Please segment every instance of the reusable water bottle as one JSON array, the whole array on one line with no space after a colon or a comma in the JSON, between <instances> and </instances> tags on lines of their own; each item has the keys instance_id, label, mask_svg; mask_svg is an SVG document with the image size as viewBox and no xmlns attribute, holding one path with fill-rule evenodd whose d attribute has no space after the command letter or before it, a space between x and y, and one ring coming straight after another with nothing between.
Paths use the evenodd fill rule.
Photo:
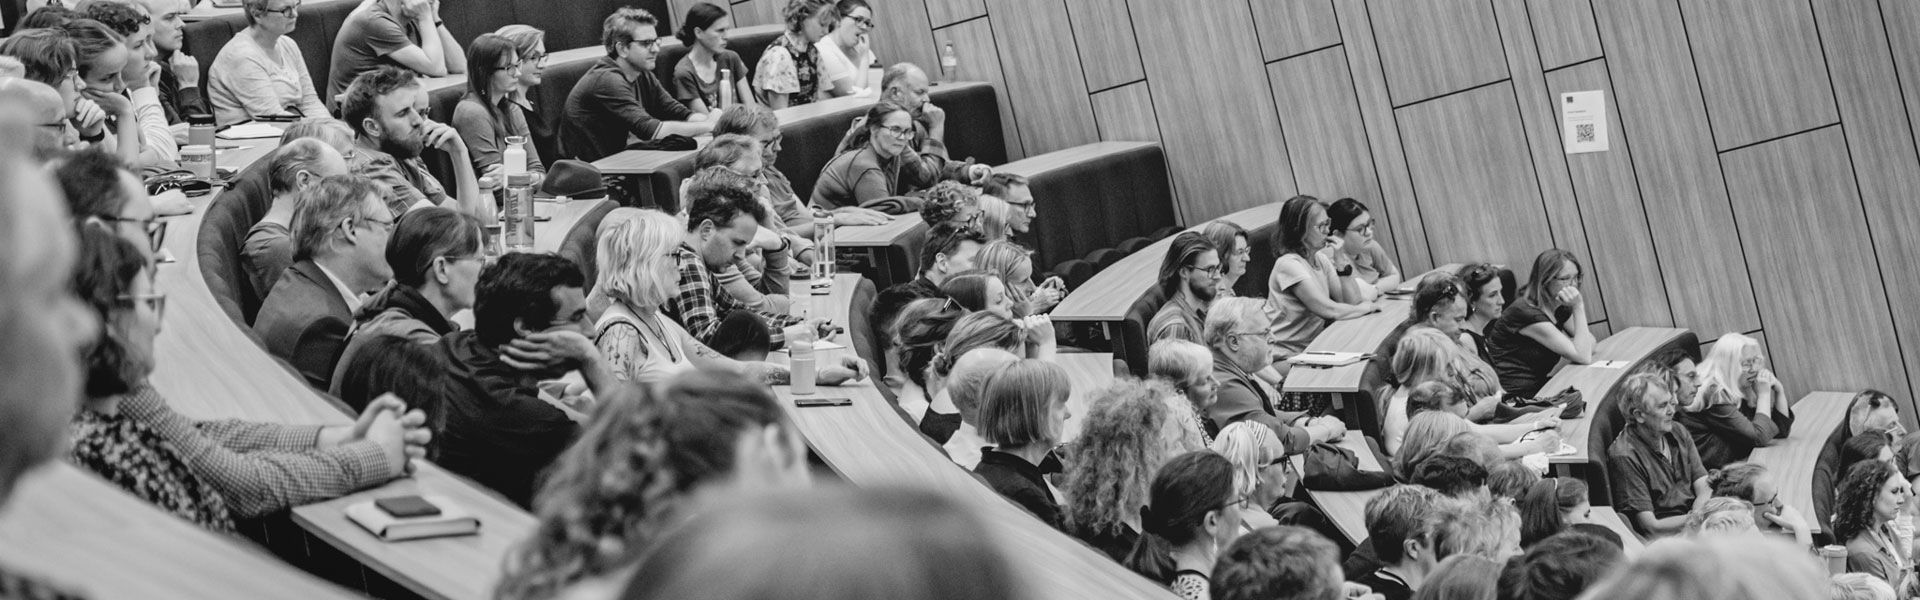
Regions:
<instances>
[{"instance_id":1,"label":"reusable water bottle","mask_svg":"<svg viewBox=\"0 0 1920 600\"><path fill-rule=\"evenodd\" d=\"M502 153L503 174L509 177L518 174L528 173L529 160L525 145L527 140L524 136L508 136L504 138L507 147Z\"/></svg>"},{"instance_id":2,"label":"reusable water bottle","mask_svg":"<svg viewBox=\"0 0 1920 600\"><path fill-rule=\"evenodd\" d=\"M525 172L508 176L505 212L505 244L507 252L534 252L534 218L531 182L533 177Z\"/></svg>"},{"instance_id":3,"label":"reusable water bottle","mask_svg":"<svg viewBox=\"0 0 1920 600\"><path fill-rule=\"evenodd\" d=\"M813 207L815 252L814 275L816 282L830 282L836 273L835 264L835 244L833 240L835 227L832 212L822 207Z\"/></svg>"},{"instance_id":4,"label":"reusable water bottle","mask_svg":"<svg viewBox=\"0 0 1920 600\"><path fill-rule=\"evenodd\" d=\"M817 372L815 352L811 340L797 339L788 339L787 344L790 356L790 369L791 393L798 395L814 394L817 390L816 385Z\"/></svg>"},{"instance_id":5,"label":"reusable water bottle","mask_svg":"<svg viewBox=\"0 0 1920 600\"><path fill-rule=\"evenodd\" d=\"M956 81L958 64L958 59L955 50L953 42L949 41L944 44L940 58L941 76L941 81L949 83Z\"/></svg>"},{"instance_id":6,"label":"reusable water bottle","mask_svg":"<svg viewBox=\"0 0 1920 600\"><path fill-rule=\"evenodd\" d=\"M734 89L731 69L719 69L719 76L717 84L719 95L719 106L714 108L717 110L722 110L734 104Z\"/></svg>"}]
</instances>

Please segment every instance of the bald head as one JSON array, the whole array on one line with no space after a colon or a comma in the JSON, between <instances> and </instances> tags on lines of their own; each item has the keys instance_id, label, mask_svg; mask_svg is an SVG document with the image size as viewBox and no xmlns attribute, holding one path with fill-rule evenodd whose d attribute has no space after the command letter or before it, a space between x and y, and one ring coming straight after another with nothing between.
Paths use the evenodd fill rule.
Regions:
<instances>
[{"instance_id":1,"label":"bald head","mask_svg":"<svg viewBox=\"0 0 1920 600\"><path fill-rule=\"evenodd\" d=\"M994 374L1019 361L1019 357L1008 351L996 348L979 348L967 352L956 361L948 378L946 390L965 423L976 423L976 416L988 379Z\"/></svg>"},{"instance_id":2,"label":"bald head","mask_svg":"<svg viewBox=\"0 0 1920 600\"><path fill-rule=\"evenodd\" d=\"M49 85L23 78L0 78L0 102L10 108L22 108L26 109L34 124L54 123L66 118L63 101L58 91Z\"/></svg>"},{"instance_id":3,"label":"bald head","mask_svg":"<svg viewBox=\"0 0 1920 600\"><path fill-rule=\"evenodd\" d=\"M883 99L900 105L916 115L920 113L922 108L930 99L929 81L925 72L914 64L903 62L887 68L884 72L882 81Z\"/></svg>"}]
</instances>

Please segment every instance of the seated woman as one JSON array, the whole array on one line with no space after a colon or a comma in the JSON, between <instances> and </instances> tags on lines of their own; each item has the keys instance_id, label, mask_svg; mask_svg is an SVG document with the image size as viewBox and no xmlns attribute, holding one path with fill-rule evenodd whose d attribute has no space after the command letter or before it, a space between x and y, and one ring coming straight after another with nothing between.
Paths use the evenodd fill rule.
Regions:
<instances>
[{"instance_id":1,"label":"seated woman","mask_svg":"<svg viewBox=\"0 0 1920 600\"><path fill-rule=\"evenodd\" d=\"M1420 328L1410 332L1401 340L1392 365L1396 379L1404 383L1387 401L1382 432L1388 454L1397 454L1408 421L1421 411L1434 408L1451 411L1473 423L1473 430L1487 435L1498 443L1511 445L1502 449L1512 458L1536 452L1552 452L1559 449L1559 434L1554 430L1560 423L1556 412L1540 411L1524 415L1506 424L1480 423L1492 419L1500 402L1498 390L1478 396L1473 395L1489 387L1484 382L1477 386L1471 377L1475 372L1464 366L1468 357L1460 347L1436 329ZM1543 431L1532 439L1522 443L1522 438L1536 431ZM1422 397L1418 403L1412 399L1416 394ZM1436 383L1445 387L1426 387Z\"/></svg>"},{"instance_id":2,"label":"seated woman","mask_svg":"<svg viewBox=\"0 0 1920 600\"><path fill-rule=\"evenodd\" d=\"M515 45L521 61L519 84L509 100L521 107L523 114L529 116L527 123L534 147L538 148L541 156L558 159L564 157L558 150L558 133L556 126L541 117L547 109L541 105L539 94L533 92L534 88L542 84L549 60L544 31L524 24L508 24L493 32L505 37ZM557 107L550 110L561 110Z\"/></svg>"},{"instance_id":3,"label":"seated woman","mask_svg":"<svg viewBox=\"0 0 1920 600\"><path fill-rule=\"evenodd\" d=\"M228 126L263 118L324 117L330 114L318 96L299 45L289 36L298 25L297 9L300 3L283 0L245 0L243 14L248 26L221 47L208 71L207 89L217 125ZM323 26L317 20L309 26Z\"/></svg>"},{"instance_id":4,"label":"seated woman","mask_svg":"<svg viewBox=\"0 0 1920 600\"><path fill-rule=\"evenodd\" d=\"M1410 421L1399 452L1393 454L1391 468L1396 478L1403 482L1412 482L1415 470L1427 459L1443 454L1446 446L1455 436L1471 433L1471 424L1452 413L1440 411L1427 411L1414 416Z\"/></svg>"},{"instance_id":5,"label":"seated woman","mask_svg":"<svg viewBox=\"0 0 1920 600\"><path fill-rule=\"evenodd\" d=\"M1133 379L1122 379L1093 395L1083 428L1065 451L1065 462L1072 464L1060 482L1066 502L1062 512L1062 529L1118 561L1124 559L1141 533L1140 507L1145 505L1153 473L1174 456L1205 447L1188 447L1181 438L1167 436L1167 426L1177 414L1161 399L1165 390Z\"/></svg>"},{"instance_id":6,"label":"seated woman","mask_svg":"<svg viewBox=\"0 0 1920 600\"><path fill-rule=\"evenodd\" d=\"M957 318L927 368L925 380L932 385L928 389L928 407L919 422L921 432L943 445L963 420L946 392L945 382L958 358L977 348L988 347L1001 349L1026 358L1049 360L1055 353L1054 331L1051 322L1044 317L1011 319L985 311L968 313Z\"/></svg>"},{"instance_id":7,"label":"seated woman","mask_svg":"<svg viewBox=\"0 0 1920 600\"><path fill-rule=\"evenodd\" d=\"M1337 268L1351 266L1361 299L1375 300L1383 293L1397 288L1404 278L1390 256L1374 238L1374 218L1365 205L1352 198L1342 198L1327 208L1331 245L1325 252Z\"/></svg>"},{"instance_id":8,"label":"seated woman","mask_svg":"<svg viewBox=\"0 0 1920 600\"><path fill-rule=\"evenodd\" d=\"M1038 285L1033 281L1034 269L1031 251L1011 241L1004 240L984 245L974 258L975 267L998 276L1006 284L1009 295L1015 303L1014 314L1021 316L1040 314L1050 311L1065 295L1065 281L1057 277L1049 277Z\"/></svg>"},{"instance_id":9,"label":"seated woman","mask_svg":"<svg viewBox=\"0 0 1920 600\"><path fill-rule=\"evenodd\" d=\"M1212 444L1212 437L1208 432L1207 410L1217 401L1219 384L1214 375L1212 354L1206 347L1196 343L1178 339L1157 341L1150 347L1148 357L1148 374L1150 379L1172 390L1174 394L1164 399L1172 409L1174 419L1167 425L1171 436L1183 440L1180 444L1188 450L1203 448Z\"/></svg>"},{"instance_id":10,"label":"seated woman","mask_svg":"<svg viewBox=\"0 0 1920 600\"><path fill-rule=\"evenodd\" d=\"M823 169L811 196L812 205L838 211L863 206L873 201L926 189L943 180L966 182L978 181L992 172L988 166L952 160L915 151L909 144L916 131L911 113L898 104L882 100L867 112L863 122L852 130L839 146L834 157Z\"/></svg>"},{"instance_id":11,"label":"seated woman","mask_svg":"<svg viewBox=\"0 0 1920 600\"><path fill-rule=\"evenodd\" d=\"M372 402L354 424L335 426L295 426L234 420L196 421L175 412L148 380L155 365L154 338L159 333L165 296L155 290L153 270L136 245L93 225L81 226L82 255L71 283L73 293L86 301L105 326L83 353L89 371L85 400L71 423L69 460L163 510L213 531L233 532L235 520L256 517L305 504L331 499L403 476L411 459L423 455L431 435L424 427L425 415L392 400Z\"/></svg>"},{"instance_id":12,"label":"seated woman","mask_svg":"<svg viewBox=\"0 0 1920 600\"><path fill-rule=\"evenodd\" d=\"M1305 527L1319 532L1345 549L1351 549L1346 536L1317 508L1310 502L1294 497L1302 477L1292 463L1292 456L1271 429L1251 422L1229 424L1210 445L1210 449L1228 459L1233 465L1234 488L1238 496L1247 500L1240 508L1241 530L1236 535L1275 525L1291 525Z\"/></svg>"},{"instance_id":13,"label":"seated woman","mask_svg":"<svg viewBox=\"0 0 1920 600\"><path fill-rule=\"evenodd\" d=\"M1876 433L1897 439L1906 435L1900 419L1897 402L1884 392L1869 389L1858 393L1849 401L1846 420L1831 434L1821 450L1812 475L1814 518L1818 520L1822 529L1830 530L1836 490L1843 476L1851 465L1844 462L1845 452L1844 447L1849 440L1863 433Z\"/></svg>"},{"instance_id":14,"label":"seated woman","mask_svg":"<svg viewBox=\"0 0 1920 600\"><path fill-rule=\"evenodd\" d=\"M833 97L861 95L879 91L882 81L871 78L871 67L877 66L878 61L870 46L869 36L874 28L873 11L866 0L839 0L836 5L840 20L838 26L828 35L815 44L819 57L820 77L826 92Z\"/></svg>"},{"instance_id":15,"label":"seated woman","mask_svg":"<svg viewBox=\"0 0 1920 600\"><path fill-rule=\"evenodd\" d=\"M1015 318L1014 307L1004 283L996 276L983 271L974 270L951 275L940 284L941 293L952 299L969 312L985 312L1011 320Z\"/></svg>"},{"instance_id":16,"label":"seated woman","mask_svg":"<svg viewBox=\"0 0 1920 600\"><path fill-rule=\"evenodd\" d=\"M472 309L476 300L476 286L485 262L484 246L486 235L479 220L465 213L444 207L426 207L405 212L395 223L387 244L386 259L393 268L393 280L358 309L339 364L333 375L330 393L342 395L341 383L350 372L348 367L371 339L386 336L399 336L421 344L431 344L459 328L451 318L461 311Z\"/></svg>"},{"instance_id":17,"label":"seated woman","mask_svg":"<svg viewBox=\"0 0 1920 600\"><path fill-rule=\"evenodd\" d=\"M598 404L581 437L555 461L535 500L536 529L509 552L494 597L533 600L617 597L629 570L677 520L690 515L688 500L701 492L730 497L753 487L784 492L809 485L806 447L798 432L765 384L741 379L731 372L698 370L672 376L654 394L628 386Z\"/></svg>"},{"instance_id":18,"label":"seated woman","mask_svg":"<svg viewBox=\"0 0 1920 600\"><path fill-rule=\"evenodd\" d=\"M811 103L817 98L823 86L818 67L818 53L814 46L836 27L839 17L832 0L788 0L782 11L786 32L769 45L754 69L753 87L769 108L779 109Z\"/></svg>"},{"instance_id":19,"label":"seated woman","mask_svg":"<svg viewBox=\"0 0 1920 600\"><path fill-rule=\"evenodd\" d=\"M1708 482L1713 496L1733 498L1750 503L1753 508L1752 519L1761 530L1789 535L1802 547L1812 548L1814 542L1808 523L1798 510L1781 502L1778 484L1765 466L1757 463L1742 462L1725 466L1710 473Z\"/></svg>"},{"instance_id":20,"label":"seated woman","mask_svg":"<svg viewBox=\"0 0 1920 600\"><path fill-rule=\"evenodd\" d=\"M1356 318L1379 311L1378 306L1361 298L1351 268L1338 269L1320 252L1332 243L1328 234L1329 218L1324 206L1317 198L1302 195L1287 200L1282 207L1276 225L1275 245L1276 260L1268 285L1266 312L1272 323L1267 340L1274 346L1273 362L1284 373L1290 365L1289 358L1303 350L1333 320Z\"/></svg>"},{"instance_id":21,"label":"seated woman","mask_svg":"<svg viewBox=\"0 0 1920 600\"><path fill-rule=\"evenodd\" d=\"M1144 530L1122 562L1129 569L1149 579L1167 585L1183 600L1206 600L1212 597L1209 584L1215 555L1241 533L1239 515L1247 499L1236 490L1232 463L1211 451L1200 450L1176 456L1154 474L1145 506L1137 511Z\"/></svg>"},{"instance_id":22,"label":"seated woman","mask_svg":"<svg viewBox=\"0 0 1920 600\"><path fill-rule=\"evenodd\" d=\"M981 461L972 472L996 492L1025 509L1041 521L1058 530L1063 526L1057 494L1043 477L1061 470L1061 463L1050 451L1061 441L1065 422L1071 416L1068 404L1070 384L1065 371L1057 365L1039 359L1025 359L1007 367L988 381L980 412L980 433L993 446L982 453Z\"/></svg>"},{"instance_id":23,"label":"seated woman","mask_svg":"<svg viewBox=\"0 0 1920 600\"><path fill-rule=\"evenodd\" d=\"M1533 483L1515 503L1521 515L1521 548L1532 548L1535 544L1578 525L1592 523L1589 488L1584 481L1570 477L1547 477Z\"/></svg>"},{"instance_id":24,"label":"seated woman","mask_svg":"<svg viewBox=\"0 0 1920 600\"><path fill-rule=\"evenodd\" d=\"M987 239L989 243L1009 240L1013 234L1010 222L1013 207L1005 201L995 196L983 194L978 199L979 210L975 226Z\"/></svg>"},{"instance_id":25,"label":"seated woman","mask_svg":"<svg viewBox=\"0 0 1920 600\"><path fill-rule=\"evenodd\" d=\"M1574 364L1592 363L1595 339L1589 328L1584 296L1578 288L1585 275L1572 253L1562 249L1549 249L1536 258L1527 285L1518 292L1518 297L1486 330L1488 350L1504 391L1515 396L1528 399L1536 396L1562 357Z\"/></svg>"},{"instance_id":26,"label":"seated woman","mask_svg":"<svg viewBox=\"0 0 1920 600\"><path fill-rule=\"evenodd\" d=\"M722 6L702 1L689 8L679 30L673 34L689 51L673 68L672 92L675 98L695 114L708 116L727 107L722 104L722 88L730 89L732 101L737 104L757 105L752 89L748 68L737 53L726 49L728 35L735 23Z\"/></svg>"},{"instance_id":27,"label":"seated woman","mask_svg":"<svg viewBox=\"0 0 1920 600\"><path fill-rule=\"evenodd\" d=\"M1677 421L1691 433L1705 466L1711 470L1747 458L1754 448L1767 446L1789 435L1793 419L1790 401L1782 385L1769 369L1764 369L1757 340L1737 333L1728 333L1719 338L1697 368L1699 380L1694 397L1683 399L1684 409Z\"/></svg>"},{"instance_id":28,"label":"seated woman","mask_svg":"<svg viewBox=\"0 0 1920 600\"><path fill-rule=\"evenodd\" d=\"M1880 461L1866 461L1850 467L1838 490L1833 521L1833 532L1835 540L1845 545L1847 550L1847 571L1873 575L1887 581L1905 597L1914 593L1914 564L1910 549L1898 546L1899 536L1892 526L1894 520L1911 499L1911 484L1891 465Z\"/></svg>"},{"instance_id":29,"label":"seated woman","mask_svg":"<svg viewBox=\"0 0 1920 600\"><path fill-rule=\"evenodd\" d=\"M489 33L476 37L469 46L467 62L471 71L468 76L467 90L456 105L450 122L466 145L475 174L493 173L498 178L497 185L506 186L503 157L516 137L526 154L525 172L533 175L532 186L537 189L546 172L546 167L531 136L528 112L514 99L522 94L521 77L525 62L518 47L505 36Z\"/></svg>"},{"instance_id":30,"label":"seated woman","mask_svg":"<svg viewBox=\"0 0 1920 600\"><path fill-rule=\"evenodd\" d=\"M1485 263L1474 263L1461 268L1457 275L1467 293L1467 310L1459 328L1468 339L1469 347L1482 361L1491 364L1492 359L1487 349L1485 333L1492 322L1504 313L1506 306L1511 303L1514 287L1508 283L1512 276L1511 272Z\"/></svg>"},{"instance_id":31,"label":"seated woman","mask_svg":"<svg viewBox=\"0 0 1920 600\"><path fill-rule=\"evenodd\" d=\"M1238 297L1235 288L1242 276L1246 274L1252 251L1248 234L1244 228L1232 222L1224 220L1215 220L1203 225L1200 231L1213 247L1219 250L1222 267L1216 298Z\"/></svg>"},{"instance_id":32,"label":"seated woman","mask_svg":"<svg viewBox=\"0 0 1920 600\"><path fill-rule=\"evenodd\" d=\"M923 299L910 302L902 308L888 334L892 339L892 361L897 368L897 372L906 376L904 381L890 381L888 385L895 385L896 405L917 423L929 416L927 408L936 389L930 379L932 363L939 357L956 321L968 312L956 303L943 299Z\"/></svg>"},{"instance_id":33,"label":"seated woman","mask_svg":"<svg viewBox=\"0 0 1920 600\"><path fill-rule=\"evenodd\" d=\"M75 82L80 99L70 120L81 141L114 154L129 165L145 166L157 164L156 157L142 146L140 108L129 98L123 76L129 65L144 70L145 61L126 43L125 38L98 21L83 18L72 21L60 28L72 47L78 78ZM151 107L158 109L156 99ZM164 118L157 109L153 113Z\"/></svg>"}]
</instances>

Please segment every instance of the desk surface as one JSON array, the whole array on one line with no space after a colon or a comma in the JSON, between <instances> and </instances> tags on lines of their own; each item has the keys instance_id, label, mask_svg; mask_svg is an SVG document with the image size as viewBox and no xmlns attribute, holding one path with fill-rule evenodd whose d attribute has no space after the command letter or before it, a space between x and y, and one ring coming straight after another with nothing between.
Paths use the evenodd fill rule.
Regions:
<instances>
[{"instance_id":1,"label":"desk surface","mask_svg":"<svg viewBox=\"0 0 1920 600\"><path fill-rule=\"evenodd\" d=\"M1365 506L1374 497L1381 493L1384 489L1356 491L1331 491L1309 490L1302 485L1295 494L1308 494L1350 541L1356 544L1370 537L1365 529ZM1338 445L1354 453L1362 471L1385 471L1366 443L1360 431L1349 430ZM1304 454L1297 454L1291 457L1296 473L1305 473Z\"/></svg>"},{"instance_id":2,"label":"desk surface","mask_svg":"<svg viewBox=\"0 0 1920 600\"><path fill-rule=\"evenodd\" d=\"M1622 539L1625 557L1631 558L1646 548L1646 543L1624 521L1612 508L1604 506L1592 506L1589 518L1596 524L1605 526L1619 535Z\"/></svg>"},{"instance_id":3,"label":"desk surface","mask_svg":"<svg viewBox=\"0 0 1920 600\"><path fill-rule=\"evenodd\" d=\"M1406 320L1411 310L1411 297L1383 297L1378 301L1381 311L1357 318L1335 321L1320 333L1304 350L1313 351L1374 353L1393 330ZM1371 360L1334 368L1304 368L1297 366L1290 370L1283 386L1287 392L1324 392L1347 393L1360 391L1364 374ZM1413 286L1429 275L1436 272L1455 272L1463 265L1449 264L1407 280Z\"/></svg>"},{"instance_id":4,"label":"desk surface","mask_svg":"<svg viewBox=\"0 0 1920 600\"><path fill-rule=\"evenodd\" d=\"M1140 148L1158 146L1153 142L1119 141L1102 141L1089 144L1075 146L1026 158L995 167L995 171L1024 176L1030 178L1042 173L1113 154Z\"/></svg>"},{"instance_id":5,"label":"desk surface","mask_svg":"<svg viewBox=\"0 0 1920 600\"><path fill-rule=\"evenodd\" d=\"M1071 291L1049 314L1057 321L1117 322L1124 319L1128 310L1154 285L1156 274L1171 242L1172 235L1137 251L1096 274L1077 289ZM1271 225L1277 218L1282 203L1274 202L1232 213L1217 220L1231 221L1249 230ZM1185 230L1197 231L1204 223Z\"/></svg>"},{"instance_id":6,"label":"desk surface","mask_svg":"<svg viewBox=\"0 0 1920 600\"><path fill-rule=\"evenodd\" d=\"M140 599L237 599L279 598L348 599L354 595L281 562L259 550L203 530L151 506L105 482L61 461L27 475L15 492L0 523L0 565L95 600Z\"/></svg>"},{"instance_id":7,"label":"desk surface","mask_svg":"<svg viewBox=\"0 0 1920 600\"><path fill-rule=\"evenodd\" d=\"M1840 392L1813 392L1793 405L1795 421L1791 436L1783 440L1776 440L1772 446L1755 448L1750 458L1752 462L1766 465L1772 474L1782 501L1805 515L1810 526L1817 532L1820 528L1812 498L1812 475L1826 441L1844 421L1852 394Z\"/></svg>"},{"instance_id":8,"label":"desk surface","mask_svg":"<svg viewBox=\"0 0 1920 600\"><path fill-rule=\"evenodd\" d=\"M535 207L537 215L550 216L550 220L542 222L537 220L535 230L535 249L540 252L556 252L567 235L582 218L601 205L611 203L611 199L573 200L564 204L547 201L537 201Z\"/></svg>"},{"instance_id":9,"label":"desk surface","mask_svg":"<svg viewBox=\"0 0 1920 600\"><path fill-rule=\"evenodd\" d=\"M1599 342L1593 353L1595 361L1627 361L1627 365L1620 368L1610 368L1587 365L1566 365L1543 386L1539 396L1551 396L1569 388L1579 389L1588 406L1581 418L1564 421L1561 427L1563 439L1576 449L1573 454L1551 457L1550 462L1557 464L1587 464L1590 460L1590 429L1594 414L1601 410L1608 394L1617 383L1654 352L1680 341L1690 335L1685 329L1641 327L1631 327Z\"/></svg>"},{"instance_id":10,"label":"desk surface","mask_svg":"<svg viewBox=\"0 0 1920 600\"><path fill-rule=\"evenodd\" d=\"M918 212L901 215L895 215L892 221L881 225L865 226L835 226L833 238L837 246L848 248L888 247L905 237L927 227Z\"/></svg>"}]
</instances>

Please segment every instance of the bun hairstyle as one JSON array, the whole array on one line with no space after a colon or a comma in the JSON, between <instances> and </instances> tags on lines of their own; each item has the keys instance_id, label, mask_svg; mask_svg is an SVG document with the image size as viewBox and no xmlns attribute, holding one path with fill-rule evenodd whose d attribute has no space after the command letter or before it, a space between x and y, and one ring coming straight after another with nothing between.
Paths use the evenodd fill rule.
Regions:
<instances>
[{"instance_id":1,"label":"bun hairstyle","mask_svg":"<svg viewBox=\"0 0 1920 600\"><path fill-rule=\"evenodd\" d=\"M1224 456L1203 450L1180 455L1167 462L1156 474L1150 487L1148 504L1140 508L1141 533L1123 563L1129 569L1163 584L1170 584L1176 573L1176 565L1172 554L1174 547L1195 541L1200 536L1207 514L1225 509L1233 500L1234 490L1233 465Z\"/></svg>"},{"instance_id":2,"label":"bun hairstyle","mask_svg":"<svg viewBox=\"0 0 1920 600\"><path fill-rule=\"evenodd\" d=\"M686 47L690 49L697 44L696 32L709 29L721 19L728 16L727 10L721 6L708 2L702 2L690 7L680 28L675 31L673 35Z\"/></svg>"},{"instance_id":3,"label":"bun hairstyle","mask_svg":"<svg viewBox=\"0 0 1920 600\"><path fill-rule=\"evenodd\" d=\"M926 374L929 367L940 355L940 349L957 319L966 313L958 304L946 299L935 298L916 300L906 305L894 319L891 329L894 347L898 349L902 367L912 382L923 389L927 387Z\"/></svg>"},{"instance_id":4,"label":"bun hairstyle","mask_svg":"<svg viewBox=\"0 0 1920 600\"><path fill-rule=\"evenodd\" d=\"M1021 355L1021 342L1024 334L1013 321L995 314L983 312L969 312L955 320L931 365L932 372L943 378L950 374L954 363L962 356L974 349L985 347L995 347Z\"/></svg>"}]
</instances>

